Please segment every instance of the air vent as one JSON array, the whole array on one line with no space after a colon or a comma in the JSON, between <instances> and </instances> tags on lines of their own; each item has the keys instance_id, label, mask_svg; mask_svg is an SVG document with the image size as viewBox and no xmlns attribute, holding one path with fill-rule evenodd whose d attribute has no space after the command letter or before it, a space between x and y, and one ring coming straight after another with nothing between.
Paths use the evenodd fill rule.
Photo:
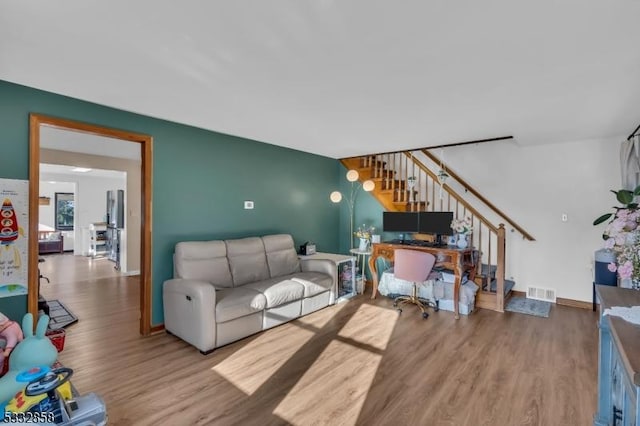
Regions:
<instances>
[{"instance_id":1,"label":"air vent","mask_svg":"<svg viewBox=\"0 0 640 426\"><path fill-rule=\"evenodd\" d=\"M549 288L538 287L528 286L527 289L527 298L532 299L551 302L556 304L556 293L555 289Z\"/></svg>"}]
</instances>

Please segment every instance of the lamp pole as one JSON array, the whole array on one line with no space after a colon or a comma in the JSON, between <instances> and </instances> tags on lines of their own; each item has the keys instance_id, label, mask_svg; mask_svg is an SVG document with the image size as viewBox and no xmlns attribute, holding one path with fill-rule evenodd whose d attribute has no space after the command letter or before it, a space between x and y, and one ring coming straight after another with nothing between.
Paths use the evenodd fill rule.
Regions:
<instances>
[{"instance_id":1,"label":"lamp pole","mask_svg":"<svg viewBox=\"0 0 640 426\"><path fill-rule=\"evenodd\" d=\"M347 180L351 183L351 188L349 196L346 200L349 209L350 231L349 235L350 241L349 245L352 250L354 248L353 241L354 213L355 203L360 188L367 192L372 191L375 187L375 183L371 180L367 180L361 184L358 181L359 175L356 170L349 170L346 175ZM335 191L330 194L331 202L338 203L343 199L342 195L339 191Z\"/></svg>"},{"instance_id":2,"label":"lamp pole","mask_svg":"<svg viewBox=\"0 0 640 426\"><path fill-rule=\"evenodd\" d=\"M350 197L348 201L349 210L350 216L350 249L354 248L353 240L354 230L353 232L354 226L354 209L355 203L358 193L359 187L360 189L360 184L356 184L355 182L352 182L351 189Z\"/></svg>"}]
</instances>

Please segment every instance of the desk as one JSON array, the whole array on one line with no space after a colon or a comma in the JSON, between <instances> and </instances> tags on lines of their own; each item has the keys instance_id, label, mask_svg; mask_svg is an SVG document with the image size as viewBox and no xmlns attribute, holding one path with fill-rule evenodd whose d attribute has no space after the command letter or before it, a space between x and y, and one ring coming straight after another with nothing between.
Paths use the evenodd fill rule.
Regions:
<instances>
[{"instance_id":1,"label":"desk","mask_svg":"<svg viewBox=\"0 0 640 426\"><path fill-rule=\"evenodd\" d=\"M359 265L361 269L361 275L362 293L364 293L365 286L366 264L366 257L372 254L372 251L368 249L366 250L361 250L357 248L353 248L355 249L350 249L350 253L357 256L357 265Z\"/></svg>"},{"instance_id":2,"label":"desk","mask_svg":"<svg viewBox=\"0 0 640 426\"><path fill-rule=\"evenodd\" d=\"M405 249L416 250L430 253L436 256L436 262L435 266L441 266L445 268L453 270L455 274L453 299L455 318L459 320L459 297L462 274L466 271L470 272L469 280L475 279L475 267L473 253L473 248L469 248L461 249L454 246L438 247L427 247L401 244L383 243L377 243L372 245L372 254L369 260L369 265L372 277L373 284L372 299L376 298L378 286L378 275L375 263L376 259L381 256L393 262L394 258L394 251L397 249Z\"/></svg>"}]
</instances>

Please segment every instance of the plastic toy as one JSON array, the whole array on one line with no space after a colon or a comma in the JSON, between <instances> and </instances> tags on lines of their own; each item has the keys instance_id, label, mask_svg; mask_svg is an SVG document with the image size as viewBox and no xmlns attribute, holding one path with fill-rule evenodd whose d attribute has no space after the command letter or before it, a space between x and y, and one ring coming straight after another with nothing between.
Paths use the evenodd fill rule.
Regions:
<instances>
[{"instance_id":1,"label":"plastic toy","mask_svg":"<svg viewBox=\"0 0 640 426\"><path fill-rule=\"evenodd\" d=\"M29 313L24 316L22 324L22 331L24 336L24 340L14 348L9 359L9 369L6 373L0 380L0 404L6 404L16 393L24 388L25 384L16 380L19 373L28 370L37 366L50 366L57 360L57 350L45 335L49 319L47 315L40 317L38 322L35 336L33 333L33 316Z\"/></svg>"},{"instance_id":2,"label":"plastic toy","mask_svg":"<svg viewBox=\"0 0 640 426\"><path fill-rule=\"evenodd\" d=\"M57 368L52 370L50 366L55 363L57 356L57 349L45 335L49 319L46 315L40 317L37 326L35 336L33 332L33 318L31 314L25 314L22 326L25 338L14 350L9 360L9 370L5 376L0 379L0 413L5 422L16 423L29 423L37 425L61 425L65 426L78 425L106 425L107 417L105 405L101 398L94 393L81 396L75 395L69 382L73 372L70 368Z\"/></svg>"},{"instance_id":3,"label":"plastic toy","mask_svg":"<svg viewBox=\"0 0 640 426\"><path fill-rule=\"evenodd\" d=\"M16 345L24 339L23 333L18 323L14 321L9 320L4 314L0 313L0 337L6 341L5 349L0 352L0 365L3 365L5 358L9 356L9 355Z\"/></svg>"}]
</instances>

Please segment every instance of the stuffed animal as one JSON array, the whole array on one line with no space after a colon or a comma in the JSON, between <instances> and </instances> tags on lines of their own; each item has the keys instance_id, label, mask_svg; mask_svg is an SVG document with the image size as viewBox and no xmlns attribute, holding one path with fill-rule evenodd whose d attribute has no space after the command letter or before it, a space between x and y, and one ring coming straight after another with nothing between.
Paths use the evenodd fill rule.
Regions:
<instances>
[{"instance_id":1,"label":"stuffed animal","mask_svg":"<svg viewBox=\"0 0 640 426\"><path fill-rule=\"evenodd\" d=\"M22 328L25 338L13 351L9 361L9 371L0 380L0 407L4 407L4 405L12 399L15 393L23 389L26 384L15 379L22 372L40 366L50 366L56 361L58 353L55 347L51 342L49 338L45 335L49 321L49 317L45 315L40 316L37 324L35 336L33 332L33 318L32 314L28 313L24 316L22 323Z\"/></svg>"},{"instance_id":2,"label":"stuffed animal","mask_svg":"<svg viewBox=\"0 0 640 426\"><path fill-rule=\"evenodd\" d=\"M4 314L0 313L0 338L4 339L6 343L4 349L0 354L0 365L3 365L5 357L8 357L11 352L19 342L23 341L24 337L20 326L17 322L9 320Z\"/></svg>"}]
</instances>

